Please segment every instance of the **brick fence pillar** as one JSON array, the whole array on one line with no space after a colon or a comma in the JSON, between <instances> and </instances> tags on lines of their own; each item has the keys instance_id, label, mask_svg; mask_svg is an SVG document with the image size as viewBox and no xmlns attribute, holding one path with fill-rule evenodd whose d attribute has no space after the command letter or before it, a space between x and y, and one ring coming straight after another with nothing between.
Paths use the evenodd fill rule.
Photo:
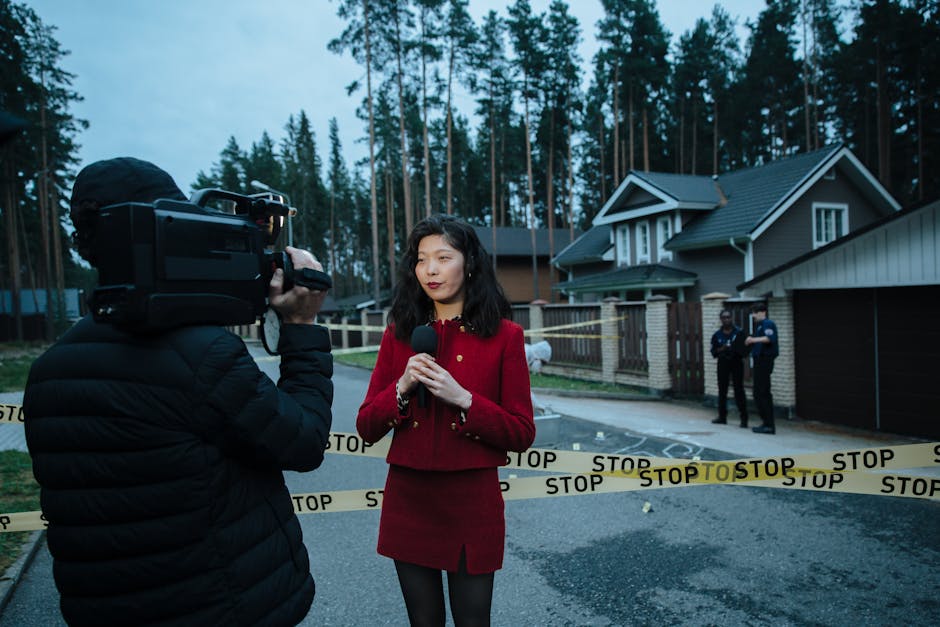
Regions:
<instances>
[{"instance_id":1,"label":"brick fence pillar","mask_svg":"<svg viewBox=\"0 0 940 627\"><path fill-rule=\"evenodd\" d=\"M369 323L367 310L364 308L360 310L361 338L361 342L360 346L369 346L369 335L367 331L366 332L366 327Z\"/></svg>"},{"instance_id":2,"label":"brick fence pillar","mask_svg":"<svg viewBox=\"0 0 940 627\"><path fill-rule=\"evenodd\" d=\"M341 330L341 348L347 348L350 346L349 337L349 319L346 315L340 318Z\"/></svg>"},{"instance_id":3,"label":"brick fence pillar","mask_svg":"<svg viewBox=\"0 0 940 627\"><path fill-rule=\"evenodd\" d=\"M668 306L671 301L670 296L656 295L649 298L646 302L646 318L648 373L648 387L661 394L672 390L672 380L669 368L669 360L670 350L674 350L668 331Z\"/></svg>"},{"instance_id":4,"label":"brick fence pillar","mask_svg":"<svg viewBox=\"0 0 940 627\"><path fill-rule=\"evenodd\" d=\"M529 305L529 331L530 331L528 343L533 344L537 343L545 339L539 332L544 327L543 308L548 302L542 299L533 300Z\"/></svg>"},{"instance_id":5,"label":"brick fence pillar","mask_svg":"<svg viewBox=\"0 0 940 627\"><path fill-rule=\"evenodd\" d=\"M716 398L718 394L717 377L717 360L711 356L711 336L720 325L719 315L724 306L724 301L731 296L723 293L715 292L707 294L702 297L702 327L704 394L707 399Z\"/></svg>"},{"instance_id":6,"label":"brick fence pillar","mask_svg":"<svg viewBox=\"0 0 940 627\"><path fill-rule=\"evenodd\" d=\"M767 299L768 316L777 326L779 337L778 341L779 355L775 361L771 381L771 385L774 404L778 413L783 410L788 419L795 415L796 394L794 324L792 296L788 296Z\"/></svg>"},{"instance_id":7,"label":"brick fence pillar","mask_svg":"<svg viewBox=\"0 0 940 627\"><path fill-rule=\"evenodd\" d=\"M602 379L605 383L614 383L616 370L619 363L619 343L618 324L616 320L616 304L620 302L620 298L610 297L603 300L600 307L601 327L601 345Z\"/></svg>"}]
</instances>

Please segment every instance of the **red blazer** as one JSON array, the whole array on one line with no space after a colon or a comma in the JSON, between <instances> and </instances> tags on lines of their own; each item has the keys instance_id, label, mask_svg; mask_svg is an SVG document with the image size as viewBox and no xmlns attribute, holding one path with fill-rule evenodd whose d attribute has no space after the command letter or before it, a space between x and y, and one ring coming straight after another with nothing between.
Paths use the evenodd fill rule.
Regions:
<instances>
[{"instance_id":1,"label":"red blazer","mask_svg":"<svg viewBox=\"0 0 940 627\"><path fill-rule=\"evenodd\" d=\"M412 398L404 415L398 414L395 385L404 371L407 361L414 353L409 343L395 338L393 326L385 330L366 397L360 408L357 419L357 431L369 444L377 441L394 428L393 440L387 458L389 463L421 470L459 470L500 466L506 463L506 451L524 451L532 444L535 434L529 375L524 352L522 327L504 318L496 335L484 339L472 333L458 320L434 322L438 337L436 361L474 396L464 424L460 425L458 408L428 394L428 407L419 408L416 396Z\"/></svg>"}]
</instances>

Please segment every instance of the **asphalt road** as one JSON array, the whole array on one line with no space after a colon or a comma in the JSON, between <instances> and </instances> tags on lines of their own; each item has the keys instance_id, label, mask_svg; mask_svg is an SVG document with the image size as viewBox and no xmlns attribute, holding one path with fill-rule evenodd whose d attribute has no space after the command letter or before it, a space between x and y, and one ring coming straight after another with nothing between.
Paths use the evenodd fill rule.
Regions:
<instances>
[{"instance_id":1,"label":"asphalt road","mask_svg":"<svg viewBox=\"0 0 940 627\"><path fill-rule=\"evenodd\" d=\"M849 625L936 624L940 615L940 503L910 499L727 486L703 486L638 492L508 501L505 568L497 573L493 612L493 625ZM378 511L303 515L301 519L317 585L317 597L304 625L408 625L391 561L375 554ZM569 448L578 441L584 450L640 453L678 457L697 455L704 459L729 459L731 455L678 442L619 432L582 420L564 418L540 423L537 447ZM61 625L48 551L42 545L0 619L0 626ZM304 475L289 473L288 482L292 493L382 487L386 468L383 460L331 455L320 470ZM369 372L337 365L335 374L334 431L354 432L355 413L366 389ZM276 363L265 360L262 364L276 377ZM602 440L595 439L597 430L606 431Z\"/></svg>"}]
</instances>

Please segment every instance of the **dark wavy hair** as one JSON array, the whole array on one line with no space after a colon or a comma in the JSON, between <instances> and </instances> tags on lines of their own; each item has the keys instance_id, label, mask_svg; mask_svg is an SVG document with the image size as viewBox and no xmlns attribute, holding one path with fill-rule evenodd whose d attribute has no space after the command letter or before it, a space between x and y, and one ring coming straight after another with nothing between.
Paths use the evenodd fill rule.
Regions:
<instances>
[{"instance_id":1,"label":"dark wavy hair","mask_svg":"<svg viewBox=\"0 0 940 627\"><path fill-rule=\"evenodd\" d=\"M399 265L399 274L389 318L395 326L395 334L398 339L408 341L414 328L427 322L434 310L433 300L426 295L415 274L419 244L423 238L433 235L441 235L449 245L461 252L464 257L464 281L465 297L462 318L471 332L483 337L495 335L503 318L511 319L511 306L495 276L490 256L483 247L474 229L465 222L453 216L436 214L424 219L417 223L409 236L406 249Z\"/></svg>"}]
</instances>

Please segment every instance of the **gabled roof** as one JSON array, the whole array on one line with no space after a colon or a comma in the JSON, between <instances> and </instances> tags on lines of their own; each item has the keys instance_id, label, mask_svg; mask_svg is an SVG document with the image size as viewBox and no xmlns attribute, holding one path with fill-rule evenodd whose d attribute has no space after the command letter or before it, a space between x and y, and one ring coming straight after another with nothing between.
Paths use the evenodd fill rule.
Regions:
<instances>
[{"instance_id":1,"label":"gabled roof","mask_svg":"<svg viewBox=\"0 0 940 627\"><path fill-rule=\"evenodd\" d=\"M680 250L725 245L732 239L739 241L755 240L763 232L812 185L840 161L845 173L877 207L883 210L897 211L900 206L843 144L839 143L810 152L779 160L760 166L732 172L718 177L717 182L727 201L724 205L691 221L664 246L668 250Z\"/></svg>"},{"instance_id":2,"label":"gabled roof","mask_svg":"<svg viewBox=\"0 0 940 627\"><path fill-rule=\"evenodd\" d=\"M532 236L529 228L522 227L496 227L496 257L507 256L532 256ZM548 228L540 228L535 230L536 240L536 254L542 256L550 255L548 232ZM482 226L473 226L483 246L489 253L493 255L493 236L492 227ZM555 251L561 250L571 243L571 234L568 229L556 228L553 232L553 247ZM575 236L580 234L576 231Z\"/></svg>"},{"instance_id":3,"label":"gabled roof","mask_svg":"<svg viewBox=\"0 0 940 627\"><path fill-rule=\"evenodd\" d=\"M774 292L796 289L822 289L935 284L940 283L940 209L940 200L934 200L896 212L856 230L819 248L804 254L736 286L737 291ZM845 265L851 265L853 272L845 272Z\"/></svg>"},{"instance_id":4,"label":"gabled roof","mask_svg":"<svg viewBox=\"0 0 940 627\"><path fill-rule=\"evenodd\" d=\"M687 175L668 173L631 171L630 175L647 182L680 203L707 203L713 206L717 206L721 200L714 181L710 176Z\"/></svg>"},{"instance_id":5,"label":"gabled roof","mask_svg":"<svg viewBox=\"0 0 940 627\"><path fill-rule=\"evenodd\" d=\"M631 171L594 219L594 226L552 261L559 267L599 261L610 246L610 230L613 224L673 210L700 211L699 215L687 224L663 246L669 251L727 246L731 239L740 244L756 239L814 184L838 163L841 171L881 211L892 213L900 209L899 205L844 144L838 143L814 151L714 177Z\"/></svg>"},{"instance_id":6,"label":"gabled roof","mask_svg":"<svg viewBox=\"0 0 940 627\"><path fill-rule=\"evenodd\" d=\"M571 266L602 261L605 253L612 247L611 238L611 225L600 225L593 227L572 242L552 259L552 263L557 266Z\"/></svg>"},{"instance_id":7,"label":"gabled roof","mask_svg":"<svg viewBox=\"0 0 940 627\"><path fill-rule=\"evenodd\" d=\"M622 267L609 271L574 279L553 285L553 289L568 292L591 292L609 290L686 287L694 285L698 274L658 264L645 264L634 266Z\"/></svg>"},{"instance_id":8,"label":"gabled roof","mask_svg":"<svg viewBox=\"0 0 940 627\"><path fill-rule=\"evenodd\" d=\"M609 224L675 209L692 210L709 210L719 205L722 198L711 177L673 174L657 172L640 172L632 169L593 219L593 225Z\"/></svg>"}]
</instances>

